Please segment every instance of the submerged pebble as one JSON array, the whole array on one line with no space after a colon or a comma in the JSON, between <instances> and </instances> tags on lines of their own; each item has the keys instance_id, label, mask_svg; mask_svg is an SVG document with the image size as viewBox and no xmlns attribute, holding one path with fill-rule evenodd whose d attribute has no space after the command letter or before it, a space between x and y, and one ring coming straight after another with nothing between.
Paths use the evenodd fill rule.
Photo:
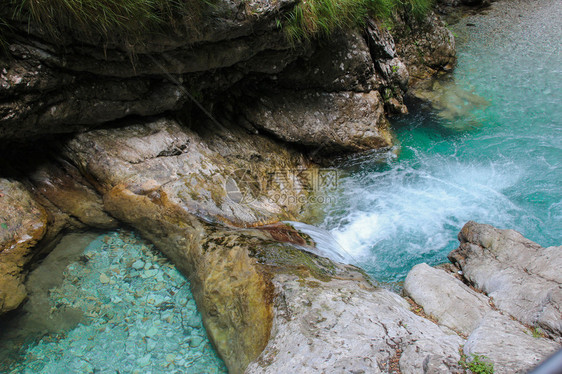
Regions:
<instances>
[{"instance_id":1,"label":"submerged pebble","mask_svg":"<svg viewBox=\"0 0 562 374\"><path fill-rule=\"evenodd\" d=\"M85 315L84 320L71 330L63 333L46 335L39 340L23 347L21 359L9 368L9 373L61 373L65 372L88 373L149 373L179 372L184 373L227 373L226 368L211 346L202 323L200 313L186 305L194 302L187 279L160 255L134 235L120 231L100 236L86 248L84 255L90 259L86 262L79 261L68 264L62 284L49 291L49 301L53 309L74 308L81 310Z\"/></svg>"}]
</instances>

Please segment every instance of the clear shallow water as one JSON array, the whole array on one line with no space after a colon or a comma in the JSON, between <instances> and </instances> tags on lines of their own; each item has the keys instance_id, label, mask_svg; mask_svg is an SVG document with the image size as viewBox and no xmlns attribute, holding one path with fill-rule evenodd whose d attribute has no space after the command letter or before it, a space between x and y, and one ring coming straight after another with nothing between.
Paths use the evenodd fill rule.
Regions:
<instances>
[{"instance_id":1,"label":"clear shallow water","mask_svg":"<svg viewBox=\"0 0 562 374\"><path fill-rule=\"evenodd\" d=\"M560 245L562 241L562 57L560 45L562 34L562 1L514 1L496 3L488 14L466 19L457 27L458 64L451 81L443 83L445 99L457 106L456 116L412 108L412 114L393 123L399 146L391 153L364 155L340 164L343 173L337 202L327 208L327 215L322 226L330 230L344 248L377 280L390 282L402 280L413 265L422 262L433 264L446 262L446 255L459 244L455 237L468 219L491 224L501 228L512 228L544 246ZM472 105L467 99L473 93L489 104ZM476 27L467 27L465 23L474 23Z\"/></svg>"},{"instance_id":2,"label":"clear shallow water","mask_svg":"<svg viewBox=\"0 0 562 374\"><path fill-rule=\"evenodd\" d=\"M76 253L74 247L83 245L83 240L78 239L64 243L66 253L55 251L45 260L43 274L31 274L32 302L26 307L23 321L13 323L11 327L29 329L22 350L6 358L6 347L2 347L3 355L0 372L17 373L183 373L227 373L226 368L214 351L207 337L187 281L172 265L149 245L131 233L118 231L91 238L84 251ZM52 282L50 275L65 259L70 259L58 284L49 289L40 284ZM76 319L74 326L59 326L68 324L69 319ZM18 342L17 332L12 332L13 341ZM18 348L15 342L8 350L14 351ZM49 261L52 255L58 259Z\"/></svg>"}]
</instances>

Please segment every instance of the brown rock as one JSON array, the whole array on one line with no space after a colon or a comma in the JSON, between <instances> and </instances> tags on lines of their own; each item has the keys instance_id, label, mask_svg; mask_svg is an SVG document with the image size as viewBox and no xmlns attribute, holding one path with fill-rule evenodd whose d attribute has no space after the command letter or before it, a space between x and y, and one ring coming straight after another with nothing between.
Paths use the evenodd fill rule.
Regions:
<instances>
[{"instance_id":1,"label":"brown rock","mask_svg":"<svg viewBox=\"0 0 562 374\"><path fill-rule=\"evenodd\" d=\"M23 268L26 264L32 248L45 235L47 217L46 212L33 198L22 183L10 179L0 178L0 310L0 314L17 308L26 297L25 288L23 284L24 277Z\"/></svg>"}]
</instances>

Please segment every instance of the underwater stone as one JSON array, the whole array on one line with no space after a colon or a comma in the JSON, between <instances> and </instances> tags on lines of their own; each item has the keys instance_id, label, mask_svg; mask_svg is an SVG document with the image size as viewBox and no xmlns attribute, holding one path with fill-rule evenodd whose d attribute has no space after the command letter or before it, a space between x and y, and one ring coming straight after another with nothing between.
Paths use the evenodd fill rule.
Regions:
<instances>
[{"instance_id":1,"label":"underwater stone","mask_svg":"<svg viewBox=\"0 0 562 374\"><path fill-rule=\"evenodd\" d=\"M102 284L104 284L109 283L110 279L109 278L106 274L102 273L101 275L100 273L99 279Z\"/></svg>"},{"instance_id":2,"label":"underwater stone","mask_svg":"<svg viewBox=\"0 0 562 374\"><path fill-rule=\"evenodd\" d=\"M147 331L146 336L152 337L158 333L158 329L154 326L153 326Z\"/></svg>"},{"instance_id":3,"label":"underwater stone","mask_svg":"<svg viewBox=\"0 0 562 374\"><path fill-rule=\"evenodd\" d=\"M157 274L157 270L155 269L145 270L144 274L147 278L149 277L153 277ZM146 265L145 268L146 269Z\"/></svg>"},{"instance_id":4,"label":"underwater stone","mask_svg":"<svg viewBox=\"0 0 562 374\"><path fill-rule=\"evenodd\" d=\"M137 363L142 367L148 366L150 363L152 354L148 354L137 360Z\"/></svg>"},{"instance_id":5,"label":"underwater stone","mask_svg":"<svg viewBox=\"0 0 562 374\"><path fill-rule=\"evenodd\" d=\"M202 344L203 340L201 337L195 336L196 337L192 337L190 343L190 347L195 348L199 347Z\"/></svg>"},{"instance_id":6,"label":"underwater stone","mask_svg":"<svg viewBox=\"0 0 562 374\"><path fill-rule=\"evenodd\" d=\"M142 260L139 260L135 261L132 265L133 268L137 270L139 270L143 268L145 264L144 263Z\"/></svg>"}]
</instances>

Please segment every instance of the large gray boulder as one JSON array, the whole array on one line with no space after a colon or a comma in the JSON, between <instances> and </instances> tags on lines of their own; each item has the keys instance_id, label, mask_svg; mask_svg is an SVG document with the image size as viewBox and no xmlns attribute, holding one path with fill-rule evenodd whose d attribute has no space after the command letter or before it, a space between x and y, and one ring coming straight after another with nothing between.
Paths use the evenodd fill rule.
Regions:
<instances>
[{"instance_id":1,"label":"large gray boulder","mask_svg":"<svg viewBox=\"0 0 562 374\"><path fill-rule=\"evenodd\" d=\"M471 289L450 274L443 270L430 267L429 265L422 263L414 267L408 274L404 284L404 292L423 308L425 313L435 318L442 325L467 336L478 326L485 314L492 310L487 297Z\"/></svg>"},{"instance_id":2,"label":"large gray boulder","mask_svg":"<svg viewBox=\"0 0 562 374\"><path fill-rule=\"evenodd\" d=\"M461 268L466 279L493 299L495 306L525 324L540 327L553 337L559 339L562 335L562 266L562 247L553 247L545 248L525 238L518 232L511 230L501 230L488 225L480 224L471 221L466 224L459 234L460 246L449 254L449 259Z\"/></svg>"},{"instance_id":3,"label":"large gray boulder","mask_svg":"<svg viewBox=\"0 0 562 374\"><path fill-rule=\"evenodd\" d=\"M262 96L256 99L251 105L247 105L243 110L246 117L255 127L262 129L287 142L298 143L313 147L312 151L319 150L326 152L359 151L377 148L391 147L392 140L384 113L383 101L378 91L372 91L367 93L347 92L330 93L326 92L281 90L276 90L266 96Z\"/></svg>"}]
</instances>

